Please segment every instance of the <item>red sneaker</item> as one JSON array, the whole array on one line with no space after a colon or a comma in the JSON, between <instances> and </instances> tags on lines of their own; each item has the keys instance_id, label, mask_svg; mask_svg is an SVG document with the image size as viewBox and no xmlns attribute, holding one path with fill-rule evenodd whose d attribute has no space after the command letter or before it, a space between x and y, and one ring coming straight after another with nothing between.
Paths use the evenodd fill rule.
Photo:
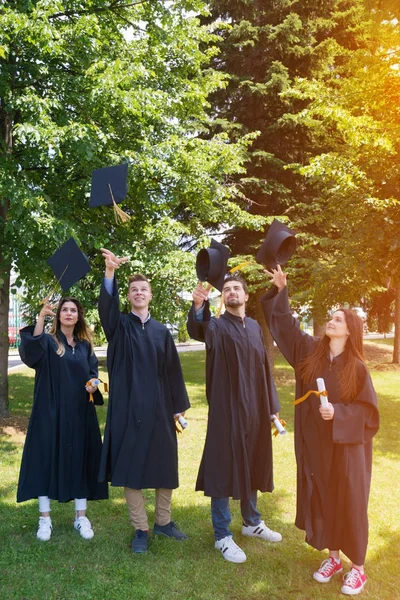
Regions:
<instances>
[{"instance_id":1,"label":"red sneaker","mask_svg":"<svg viewBox=\"0 0 400 600\"><path fill-rule=\"evenodd\" d=\"M314 572L313 576L314 580L315 580L321 583L326 583L330 581L333 575L340 573L343 569L341 561L337 562L334 558L330 557L322 562L318 571Z\"/></svg>"},{"instance_id":2,"label":"red sneaker","mask_svg":"<svg viewBox=\"0 0 400 600\"><path fill-rule=\"evenodd\" d=\"M367 580L365 573L362 573L358 568L352 567L351 571L346 574L343 578L344 580L344 584L341 589L341 593L348 595L356 595L362 592Z\"/></svg>"}]
</instances>

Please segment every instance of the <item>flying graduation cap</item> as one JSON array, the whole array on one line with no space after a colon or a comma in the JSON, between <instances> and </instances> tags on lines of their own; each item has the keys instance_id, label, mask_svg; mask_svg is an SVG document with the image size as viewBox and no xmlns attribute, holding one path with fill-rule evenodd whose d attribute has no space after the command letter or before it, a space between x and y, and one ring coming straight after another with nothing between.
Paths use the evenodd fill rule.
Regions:
<instances>
[{"instance_id":1,"label":"flying graduation cap","mask_svg":"<svg viewBox=\"0 0 400 600\"><path fill-rule=\"evenodd\" d=\"M124 163L119 165L96 169L92 173L91 189L89 206L90 208L106 205L113 205L116 223L128 221L131 217L122 210L117 204L121 202L126 198L128 191L127 183L128 169L128 163Z\"/></svg>"},{"instance_id":2,"label":"flying graduation cap","mask_svg":"<svg viewBox=\"0 0 400 600\"><path fill-rule=\"evenodd\" d=\"M263 243L259 249L256 256L256 261L270 269L272 268L276 269L277 265L282 265L288 262L295 250L297 244L294 232L288 227L275 218L269 228L267 234Z\"/></svg>"},{"instance_id":3,"label":"flying graduation cap","mask_svg":"<svg viewBox=\"0 0 400 600\"><path fill-rule=\"evenodd\" d=\"M222 292L224 280L227 268L227 264L230 254L229 248L213 239L212 240L209 248L200 250L196 259L196 270L197 276L200 281L206 281L221 292Z\"/></svg>"},{"instance_id":4,"label":"flying graduation cap","mask_svg":"<svg viewBox=\"0 0 400 600\"><path fill-rule=\"evenodd\" d=\"M88 273L91 269L89 262L85 254L80 249L75 240L71 237L68 241L61 246L47 261L63 291L65 292ZM46 302L54 292L53 290L42 303Z\"/></svg>"}]
</instances>

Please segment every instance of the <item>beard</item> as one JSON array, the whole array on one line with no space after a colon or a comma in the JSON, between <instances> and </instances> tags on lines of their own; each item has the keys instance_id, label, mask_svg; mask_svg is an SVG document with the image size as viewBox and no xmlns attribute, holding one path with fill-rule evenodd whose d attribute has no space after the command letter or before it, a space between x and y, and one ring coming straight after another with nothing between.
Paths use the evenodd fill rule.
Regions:
<instances>
[{"instance_id":1,"label":"beard","mask_svg":"<svg viewBox=\"0 0 400 600\"><path fill-rule=\"evenodd\" d=\"M244 303L245 302L241 302L238 298L234 297L230 297L225 303L226 306L231 307L239 307L243 305Z\"/></svg>"}]
</instances>

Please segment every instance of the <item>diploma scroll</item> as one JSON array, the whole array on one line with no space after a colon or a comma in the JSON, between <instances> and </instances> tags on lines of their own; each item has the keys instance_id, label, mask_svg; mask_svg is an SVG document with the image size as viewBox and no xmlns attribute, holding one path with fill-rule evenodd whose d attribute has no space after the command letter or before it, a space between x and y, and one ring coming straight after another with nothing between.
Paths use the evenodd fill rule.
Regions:
<instances>
[{"instance_id":1,"label":"diploma scroll","mask_svg":"<svg viewBox=\"0 0 400 600\"><path fill-rule=\"evenodd\" d=\"M275 431L274 435L280 434L283 435L287 433L284 427L282 422L275 416L277 415L271 415L273 424L275 426L276 432Z\"/></svg>"},{"instance_id":2,"label":"diploma scroll","mask_svg":"<svg viewBox=\"0 0 400 600\"><path fill-rule=\"evenodd\" d=\"M175 415L174 420L175 418L175 427L177 432L180 433L186 428L188 424L186 420L182 414L178 414L180 415Z\"/></svg>"},{"instance_id":3,"label":"diploma scroll","mask_svg":"<svg viewBox=\"0 0 400 600\"><path fill-rule=\"evenodd\" d=\"M317 378L316 383L317 381L318 392L322 392L326 391L326 388L325 383L323 378ZM322 395L321 393L320 398L320 402L322 407L327 408L328 406L328 396L326 395Z\"/></svg>"}]
</instances>

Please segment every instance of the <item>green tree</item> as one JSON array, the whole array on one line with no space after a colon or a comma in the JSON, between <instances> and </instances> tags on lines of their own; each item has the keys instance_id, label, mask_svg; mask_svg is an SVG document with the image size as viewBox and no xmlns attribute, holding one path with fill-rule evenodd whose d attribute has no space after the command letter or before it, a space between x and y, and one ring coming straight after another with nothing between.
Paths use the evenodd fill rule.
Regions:
<instances>
[{"instance_id":1,"label":"green tree","mask_svg":"<svg viewBox=\"0 0 400 600\"><path fill-rule=\"evenodd\" d=\"M297 80L288 94L306 103L306 108L294 117L296 122L307 126L328 150L310 158L307 164L292 166L315 188L317 199L310 208L305 207L304 215L313 226L328 231L324 240L316 238L313 245L318 249L323 241L326 250L318 262L318 271L311 273L315 283L314 295L320 305L326 307L335 302L356 302L362 299L368 307L378 292L386 288L395 294L400 284L400 246L398 233L400 225L399 151L398 134L400 125L398 103L394 101L400 92L399 59L400 37L394 11L399 15L400 10L392 5L389 13L373 2L364 4L363 44L351 52L338 54L331 74L325 78L309 80ZM393 361L399 364L400 338L399 309L396 304L395 339Z\"/></svg>"},{"instance_id":2,"label":"green tree","mask_svg":"<svg viewBox=\"0 0 400 600\"><path fill-rule=\"evenodd\" d=\"M132 258L131 269L142 269L155 279L155 316L170 318L181 309L175 304L176 293L192 276L193 259L182 252L177 254L177 244L185 237L205 235L205 224L222 222L244 225L251 219L230 200L237 190L230 176L241 171L251 135L233 144L223 132L204 139L210 123L206 113L208 95L224 83L224 77L206 66L216 51L212 44L213 34L192 15L206 9L203 0L150 1L90 0L86 2L54 0L17 0L0 5L0 199L1 221L0 274L0 416L8 415L7 362L8 346L7 325L11 267L19 274L16 287L25 281L29 306L35 307L55 284L45 260L72 234L89 258L94 271L72 291L82 299L87 308L94 310L103 264L99 249L103 245ZM115 226L111 209L88 209L88 195L92 169L125 161L130 164L129 193L123 208L133 217L127 224ZM126 282L127 270L120 270L121 285ZM170 296L161 303L161 292Z\"/></svg>"},{"instance_id":3,"label":"green tree","mask_svg":"<svg viewBox=\"0 0 400 600\"><path fill-rule=\"evenodd\" d=\"M398 99L398 6L392 3L362 0L306 1L301 3L281 0L269 3L238 0L213 0L213 20L222 20L225 25L221 30L221 54L214 59L216 67L229 73L229 85L214 94L212 108L218 118L217 125L234 139L240 133L258 130L260 134L252 147L246 178L240 176L240 190L248 200L250 213L288 217L298 232L299 249L290 264L291 286L296 308L307 306L316 323L323 320L332 304L364 302L390 279L398 282L398 170L397 165ZM243 230L233 232L228 240L237 251L252 254L261 241L259 234Z\"/></svg>"}]
</instances>

